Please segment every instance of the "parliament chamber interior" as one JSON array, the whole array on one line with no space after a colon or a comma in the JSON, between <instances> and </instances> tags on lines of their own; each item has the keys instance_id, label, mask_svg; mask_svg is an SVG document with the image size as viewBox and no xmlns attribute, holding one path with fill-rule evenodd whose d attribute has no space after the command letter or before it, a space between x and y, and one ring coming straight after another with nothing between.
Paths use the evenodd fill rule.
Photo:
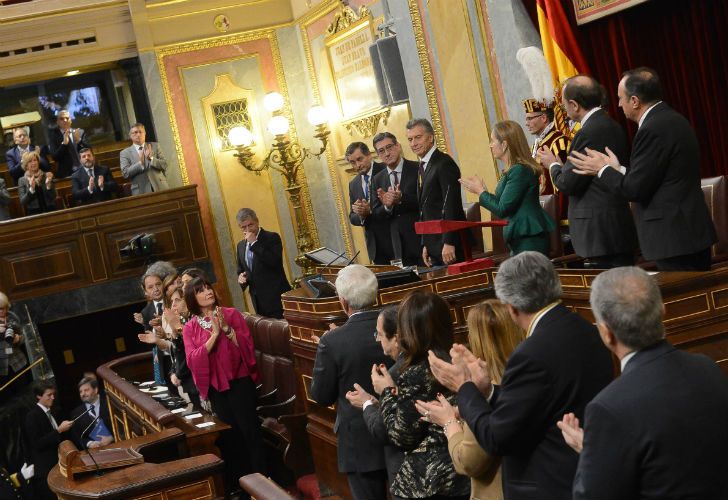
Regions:
<instances>
[{"instance_id":1,"label":"parliament chamber interior","mask_svg":"<svg viewBox=\"0 0 728 500\"><path fill-rule=\"evenodd\" d=\"M728 4L710 0L627 0L353 0L0 0L0 127L5 157L0 156L0 358L0 499L129 499L245 498L272 499L476 498L476 484L487 483L502 498L573 498L589 498L589 401L617 385L630 357L599 305L608 269L637 268L660 293L662 336L679 352L699 354L728 375L728 148L726 31ZM438 386L461 414L439 423L439 408L397 407L406 393L406 371L387 377L370 359L412 371L414 362L428 364L427 348L404 338L408 311L418 299L443 305L444 327L427 340L445 365L475 371L455 350L462 344L474 351L474 319L484 304L500 303L524 348L554 304L583 323L611 360L610 385L574 411L586 437L583 451L570 444L560 415L543 426L569 454L564 496L544 484L529 493L519 490L513 475L536 472L483 442L515 377L505 354L499 374L488 357L491 414L473 422L463 411L466 389L450 388L433 366L419 382ZM521 257L545 263L558 277L559 295L531 311L503 290L510 283L508 262ZM452 422L496 459L494 477L477 479L450 460ZM419 448L397 442L392 426L406 415L421 432ZM356 322L367 322L366 340L337 343L343 331L354 336ZM366 433L372 406L389 444ZM420 449L446 471L418 472ZM393 310L397 352L391 355L385 315ZM365 377L353 380L349 363L366 361ZM396 448L401 460L391 467L389 452ZM533 430L521 421L520 436L531 436Z\"/></svg>"}]
</instances>

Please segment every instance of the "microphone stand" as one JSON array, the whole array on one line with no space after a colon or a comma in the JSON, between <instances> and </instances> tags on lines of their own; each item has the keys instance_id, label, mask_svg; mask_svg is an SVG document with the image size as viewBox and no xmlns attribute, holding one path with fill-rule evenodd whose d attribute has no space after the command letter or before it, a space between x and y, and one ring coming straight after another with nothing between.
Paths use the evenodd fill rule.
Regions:
<instances>
[{"instance_id":1,"label":"microphone stand","mask_svg":"<svg viewBox=\"0 0 728 500\"><path fill-rule=\"evenodd\" d=\"M95 467L95 472L96 476L102 476L103 474L100 470L99 466L94 457L89 446L87 444L84 439L84 434L93 428L100 418L100 415L97 415L81 434L80 439L81 443L88 455L91 459ZM83 413L87 413L90 409Z\"/></svg>"}]
</instances>

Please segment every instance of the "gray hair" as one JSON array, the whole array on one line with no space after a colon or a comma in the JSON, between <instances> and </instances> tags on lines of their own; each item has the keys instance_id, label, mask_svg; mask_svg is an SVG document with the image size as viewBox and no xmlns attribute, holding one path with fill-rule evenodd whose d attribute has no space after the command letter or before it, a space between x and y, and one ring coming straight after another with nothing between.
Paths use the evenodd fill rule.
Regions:
<instances>
[{"instance_id":1,"label":"gray hair","mask_svg":"<svg viewBox=\"0 0 728 500\"><path fill-rule=\"evenodd\" d=\"M503 262L499 268L495 277L495 292L498 299L524 313L535 313L561 297L562 290L559 276L548 258L539 252L526 251L512 257Z\"/></svg>"},{"instance_id":2,"label":"gray hair","mask_svg":"<svg viewBox=\"0 0 728 500\"><path fill-rule=\"evenodd\" d=\"M408 121L406 125L406 130L410 130L417 126L422 126L427 133L434 136L434 129L430 121L424 118L416 118Z\"/></svg>"},{"instance_id":3,"label":"gray hair","mask_svg":"<svg viewBox=\"0 0 728 500\"><path fill-rule=\"evenodd\" d=\"M352 309L356 311L365 309L374 305L377 299L378 283L375 274L365 266L357 264L352 264L339 270L335 283L336 290L339 297L344 299Z\"/></svg>"},{"instance_id":4,"label":"gray hair","mask_svg":"<svg viewBox=\"0 0 728 500\"><path fill-rule=\"evenodd\" d=\"M239 225L243 221L249 218L254 219L252 220L258 221L256 213L253 209L249 208L241 208L236 215L236 219Z\"/></svg>"},{"instance_id":5,"label":"gray hair","mask_svg":"<svg viewBox=\"0 0 728 500\"><path fill-rule=\"evenodd\" d=\"M659 288L654 280L642 269L635 267L620 267L603 272L596 277L591 286L590 304L597 321L607 326L621 343L631 349L638 350L656 343L664 338L662 299Z\"/></svg>"},{"instance_id":6,"label":"gray hair","mask_svg":"<svg viewBox=\"0 0 728 500\"><path fill-rule=\"evenodd\" d=\"M170 262L164 261L156 261L148 267L141 279L142 287L144 287L144 283L147 277L154 276L158 277L163 281L168 276L177 272L175 267Z\"/></svg>"}]
</instances>

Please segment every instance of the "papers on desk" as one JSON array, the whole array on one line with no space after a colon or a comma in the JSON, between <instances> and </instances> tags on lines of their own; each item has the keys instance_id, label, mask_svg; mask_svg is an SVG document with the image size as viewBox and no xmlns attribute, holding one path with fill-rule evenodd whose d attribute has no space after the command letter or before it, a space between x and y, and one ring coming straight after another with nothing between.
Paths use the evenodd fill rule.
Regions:
<instances>
[{"instance_id":1,"label":"papers on desk","mask_svg":"<svg viewBox=\"0 0 728 500\"><path fill-rule=\"evenodd\" d=\"M156 383L153 381L148 381L146 382L140 383L139 386L141 388L152 386Z\"/></svg>"},{"instance_id":2,"label":"papers on desk","mask_svg":"<svg viewBox=\"0 0 728 500\"><path fill-rule=\"evenodd\" d=\"M188 409L185 407L181 407L183 408L179 408L171 410L171 413L176 414L181 413L186 411Z\"/></svg>"},{"instance_id":3,"label":"papers on desk","mask_svg":"<svg viewBox=\"0 0 728 500\"><path fill-rule=\"evenodd\" d=\"M142 388L141 385L139 391L149 394L157 394L168 391L168 388L165 386L154 386L147 388Z\"/></svg>"},{"instance_id":4,"label":"papers on desk","mask_svg":"<svg viewBox=\"0 0 728 500\"><path fill-rule=\"evenodd\" d=\"M185 419L191 420L202 417L202 414L200 413L192 413L194 414L187 415L186 414Z\"/></svg>"},{"instance_id":5,"label":"papers on desk","mask_svg":"<svg viewBox=\"0 0 728 500\"><path fill-rule=\"evenodd\" d=\"M196 427L200 428L204 428L212 426L216 425L215 424L214 422L204 422L202 423L196 424Z\"/></svg>"}]
</instances>

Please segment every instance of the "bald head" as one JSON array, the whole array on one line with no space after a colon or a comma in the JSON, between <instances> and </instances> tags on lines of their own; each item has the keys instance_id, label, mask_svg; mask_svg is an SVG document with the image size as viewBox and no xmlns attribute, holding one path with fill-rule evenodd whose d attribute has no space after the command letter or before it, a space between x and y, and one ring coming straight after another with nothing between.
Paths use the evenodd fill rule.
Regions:
<instances>
[{"instance_id":1,"label":"bald head","mask_svg":"<svg viewBox=\"0 0 728 500\"><path fill-rule=\"evenodd\" d=\"M583 75L578 75L568 79L565 83L562 95L562 103L566 109L567 114L572 120L579 121L591 110L601 106L604 97L602 87L596 80L589 76Z\"/></svg>"}]
</instances>

